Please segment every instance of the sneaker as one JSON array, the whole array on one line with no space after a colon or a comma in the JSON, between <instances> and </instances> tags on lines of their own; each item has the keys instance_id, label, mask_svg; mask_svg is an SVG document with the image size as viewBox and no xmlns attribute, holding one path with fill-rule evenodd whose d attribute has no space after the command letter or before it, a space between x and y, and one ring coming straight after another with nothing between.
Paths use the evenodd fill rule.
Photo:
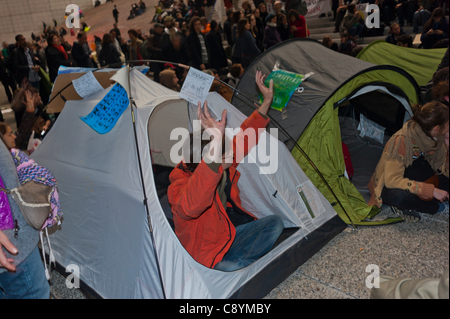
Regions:
<instances>
[{"instance_id":1,"label":"sneaker","mask_svg":"<svg viewBox=\"0 0 450 319\"><path fill-rule=\"evenodd\" d=\"M398 209L397 207L391 206L391 210L395 213L399 214L399 216L407 222L411 223L415 223L420 221L421 219L422 218L420 213L414 210L406 210L408 209L402 210Z\"/></svg>"},{"instance_id":2,"label":"sneaker","mask_svg":"<svg viewBox=\"0 0 450 319\"><path fill-rule=\"evenodd\" d=\"M449 213L449 202L447 201L443 203L440 203L439 209L437 213L442 213L448 215Z\"/></svg>"}]
</instances>

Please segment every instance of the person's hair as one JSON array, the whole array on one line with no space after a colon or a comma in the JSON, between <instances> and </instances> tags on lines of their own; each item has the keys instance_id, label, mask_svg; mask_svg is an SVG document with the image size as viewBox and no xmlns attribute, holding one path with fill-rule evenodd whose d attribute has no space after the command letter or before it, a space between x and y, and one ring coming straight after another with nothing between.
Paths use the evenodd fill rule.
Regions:
<instances>
[{"instance_id":1,"label":"person's hair","mask_svg":"<svg viewBox=\"0 0 450 319\"><path fill-rule=\"evenodd\" d=\"M255 18L254 14L249 14L245 16L245 17L251 25L252 16L256 21L256 16ZM256 24L255 26L251 26L251 30L255 35L258 34L258 30Z\"/></svg>"},{"instance_id":2,"label":"person's hair","mask_svg":"<svg viewBox=\"0 0 450 319\"><path fill-rule=\"evenodd\" d=\"M439 18L437 17L445 18L443 9L440 7L438 7L434 9L430 18L425 24L423 27L423 32L425 32L428 28L432 26L434 22L434 18Z\"/></svg>"},{"instance_id":3,"label":"person's hair","mask_svg":"<svg viewBox=\"0 0 450 319\"><path fill-rule=\"evenodd\" d=\"M208 92L216 92L219 94L226 100L230 103L233 96L233 92L232 89L225 85L221 84L218 80L214 80L210 88L210 91Z\"/></svg>"},{"instance_id":4,"label":"person's hair","mask_svg":"<svg viewBox=\"0 0 450 319\"><path fill-rule=\"evenodd\" d=\"M406 44L404 43L408 44L409 49L410 48L413 47L413 40L411 36L406 34L404 35L403 35L398 38L397 37L397 42L400 42Z\"/></svg>"},{"instance_id":5,"label":"person's hair","mask_svg":"<svg viewBox=\"0 0 450 319\"><path fill-rule=\"evenodd\" d=\"M450 80L449 79L449 67L446 67L441 69L435 73L432 79L433 86L435 86L442 81Z\"/></svg>"},{"instance_id":6,"label":"person's hair","mask_svg":"<svg viewBox=\"0 0 450 319\"><path fill-rule=\"evenodd\" d=\"M0 133L4 135L6 134L7 128L8 127L10 126L3 122L0 122Z\"/></svg>"},{"instance_id":7,"label":"person's hair","mask_svg":"<svg viewBox=\"0 0 450 319\"><path fill-rule=\"evenodd\" d=\"M328 45L332 40L331 36L325 36L322 41L323 44L328 47Z\"/></svg>"},{"instance_id":8,"label":"person's hair","mask_svg":"<svg viewBox=\"0 0 450 319\"><path fill-rule=\"evenodd\" d=\"M240 19L238 23L237 29L237 33L236 37L240 37L247 31L246 28L247 23L249 23L249 20L246 18L242 19Z\"/></svg>"},{"instance_id":9,"label":"person's hair","mask_svg":"<svg viewBox=\"0 0 450 319\"><path fill-rule=\"evenodd\" d=\"M344 31L340 33L340 36L345 38L349 38L350 36L350 34L346 31Z\"/></svg>"},{"instance_id":10,"label":"person's hair","mask_svg":"<svg viewBox=\"0 0 450 319\"><path fill-rule=\"evenodd\" d=\"M194 16L190 21L189 26L189 30L191 34L195 34L196 32L194 26L197 21L200 21L201 23L201 19L197 16Z\"/></svg>"},{"instance_id":11,"label":"person's hair","mask_svg":"<svg viewBox=\"0 0 450 319\"><path fill-rule=\"evenodd\" d=\"M425 134L432 139L431 133L432 129L437 126L442 130L444 129L446 124L449 122L449 107L438 101L427 102L424 106L416 105L413 108L414 115L411 120L418 124L422 129Z\"/></svg>"},{"instance_id":12,"label":"person's hair","mask_svg":"<svg viewBox=\"0 0 450 319\"><path fill-rule=\"evenodd\" d=\"M347 8L347 9L349 13L353 13L356 8L356 5L352 3L348 5Z\"/></svg>"},{"instance_id":13,"label":"person's hair","mask_svg":"<svg viewBox=\"0 0 450 319\"><path fill-rule=\"evenodd\" d=\"M174 32L170 34L169 38L171 42L172 42L178 39L181 41L182 41L183 37L181 33L179 32Z\"/></svg>"},{"instance_id":14,"label":"person's hair","mask_svg":"<svg viewBox=\"0 0 450 319\"><path fill-rule=\"evenodd\" d=\"M239 9L237 12L236 10L233 14L232 19L232 25L237 24L239 21L241 17L241 12Z\"/></svg>"},{"instance_id":15,"label":"person's hair","mask_svg":"<svg viewBox=\"0 0 450 319\"><path fill-rule=\"evenodd\" d=\"M52 45L53 43L53 37L55 36L59 36L53 33L50 33L47 37L47 41L48 45Z\"/></svg>"},{"instance_id":16,"label":"person's hair","mask_svg":"<svg viewBox=\"0 0 450 319\"><path fill-rule=\"evenodd\" d=\"M226 13L227 18L228 17L232 17L233 13L234 13L234 9L232 8L230 9L228 9Z\"/></svg>"},{"instance_id":17,"label":"person's hair","mask_svg":"<svg viewBox=\"0 0 450 319\"><path fill-rule=\"evenodd\" d=\"M7 144L6 140L4 139L3 132L2 134L0 130L0 141L4 143L3 144L8 148L9 151L9 146ZM0 127L2 126L3 122L0 122Z\"/></svg>"},{"instance_id":18,"label":"person's hair","mask_svg":"<svg viewBox=\"0 0 450 319\"><path fill-rule=\"evenodd\" d=\"M103 35L102 42L102 46L103 48L106 44L113 43L113 39L111 34L110 33L106 33Z\"/></svg>"},{"instance_id":19,"label":"person's hair","mask_svg":"<svg viewBox=\"0 0 450 319\"><path fill-rule=\"evenodd\" d=\"M261 8L263 5L266 9L266 14L267 12L267 7L265 3L263 2L259 4L258 8L261 12Z\"/></svg>"},{"instance_id":20,"label":"person's hair","mask_svg":"<svg viewBox=\"0 0 450 319\"><path fill-rule=\"evenodd\" d=\"M78 32L77 37L77 39L79 39L85 34L87 34L83 31L79 31L81 32Z\"/></svg>"},{"instance_id":21,"label":"person's hair","mask_svg":"<svg viewBox=\"0 0 450 319\"><path fill-rule=\"evenodd\" d=\"M129 29L128 32L128 34L132 34L136 39L138 35L138 34L136 30L134 29Z\"/></svg>"},{"instance_id":22,"label":"person's hair","mask_svg":"<svg viewBox=\"0 0 450 319\"><path fill-rule=\"evenodd\" d=\"M288 21L290 21L292 16L294 16L297 22L298 21L300 20L300 15L297 10L293 9L292 9L290 10L289 10L288 14L287 18L288 16Z\"/></svg>"},{"instance_id":23,"label":"person's hair","mask_svg":"<svg viewBox=\"0 0 450 319\"><path fill-rule=\"evenodd\" d=\"M445 100L445 96L446 97L448 98L449 94L449 80L447 79L448 80L441 81L433 87L431 93L433 100L436 100L448 105L449 102Z\"/></svg>"},{"instance_id":24,"label":"person's hair","mask_svg":"<svg viewBox=\"0 0 450 319\"><path fill-rule=\"evenodd\" d=\"M242 65L238 63L237 64L233 64L230 69L230 74L234 77L236 78L240 76L241 70Z\"/></svg>"},{"instance_id":25,"label":"person's hair","mask_svg":"<svg viewBox=\"0 0 450 319\"><path fill-rule=\"evenodd\" d=\"M218 24L216 20L211 20L210 23L210 29L211 31L216 29L216 28Z\"/></svg>"},{"instance_id":26,"label":"person's hair","mask_svg":"<svg viewBox=\"0 0 450 319\"><path fill-rule=\"evenodd\" d=\"M389 30L388 34L392 34L393 29L395 26L399 26L399 24L397 23L392 23L389 28Z\"/></svg>"},{"instance_id":27,"label":"person's hair","mask_svg":"<svg viewBox=\"0 0 450 319\"><path fill-rule=\"evenodd\" d=\"M15 41L18 42L19 38L24 36L21 34L19 34L15 36Z\"/></svg>"},{"instance_id":28,"label":"person's hair","mask_svg":"<svg viewBox=\"0 0 450 319\"><path fill-rule=\"evenodd\" d=\"M246 1L243 1L241 6L243 10L244 9L245 10L244 6L245 7L246 7L250 9L251 9L251 6L249 1L245 0Z\"/></svg>"},{"instance_id":29,"label":"person's hair","mask_svg":"<svg viewBox=\"0 0 450 319\"><path fill-rule=\"evenodd\" d=\"M0 122L0 139L8 149L9 150L10 150L10 146L9 148L8 144L4 138L5 133L6 135L7 128L10 126L4 123L5 122Z\"/></svg>"},{"instance_id":30,"label":"person's hair","mask_svg":"<svg viewBox=\"0 0 450 319\"><path fill-rule=\"evenodd\" d=\"M432 48L434 49L441 48L447 48L449 45L449 39L442 39L438 41L434 44Z\"/></svg>"}]
</instances>

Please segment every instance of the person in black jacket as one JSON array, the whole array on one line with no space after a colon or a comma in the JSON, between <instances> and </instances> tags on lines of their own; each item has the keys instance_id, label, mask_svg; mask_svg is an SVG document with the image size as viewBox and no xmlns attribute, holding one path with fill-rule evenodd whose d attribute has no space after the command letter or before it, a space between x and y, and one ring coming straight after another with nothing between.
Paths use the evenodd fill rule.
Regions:
<instances>
[{"instance_id":1,"label":"person in black jacket","mask_svg":"<svg viewBox=\"0 0 450 319\"><path fill-rule=\"evenodd\" d=\"M206 36L207 49L209 54L210 67L219 71L223 68L227 67L228 65L226 54L222 44L222 40L221 36L219 32L219 26L216 20L212 20L210 23L211 30Z\"/></svg>"},{"instance_id":2,"label":"person in black jacket","mask_svg":"<svg viewBox=\"0 0 450 319\"><path fill-rule=\"evenodd\" d=\"M166 61L174 62L175 63L179 63L187 65L189 60L187 52L183 42L181 32L176 32L171 35L169 44L165 46L162 50L162 55ZM185 68L176 67L175 71L178 79L181 79Z\"/></svg>"},{"instance_id":3,"label":"person in black jacket","mask_svg":"<svg viewBox=\"0 0 450 319\"><path fill-rule=\"evenodd\" d=\"M102 43L102 48L99 54L98 59L100 63L101 66L111 65L111 67L115 68L119 68L121 67L120 60L120 54L115 45L113 42L113 38L111 34L106 32L103 36Z\"/></svg>"},{"instance_id":4,"label":"person in black jacket","mask_svg":"<svg viewBox=\"0 0 450 319\"><path fill-rule=\"evenodd\" d=\"M78 67L83 67L92 68L96 67L92 59L91 52L91 51L87 42L87 36L85 32L81 31L80 31L77 36L77 41L73 42L72 53L73 58L77 64Z\"/></svg>"},{"instance_id":5,"label":"person in black jacket","mask_svg":"<svg viewBox=\"0 0 450 319\"><path fill-rule=\"evenodd\" d=\"M18 47L14 50L12 58L12 63L15 74L16 82L21 83L24 78L27 78L29 84L39 90L39 86L40 78L38 73L40 69L39 63L40 64L39 60L32 52L28 47L26 39L23 35L20 34L15 37Z\"/></svg>"},{"instance_id":6,"label":"person in black jacket","mask_svg":"<svg viewBox=\"0 0 450 319\"><path fill-rule=\"evenodd\" d=\"M48 45L45 50L50 80L53 84L58 74L58 70L61 65L66 66L72 66L72 62L70 61L66 52L62 46L60 42L59 35L52 33L51 32L47 39Z\"/></svg>"},{"instance_id":7,"label":"person in black jacket","mask_svg":"<svg viewBox=\"0 0 450 319\"><path fill-rule=\"evenodd\" d=\"M17 86L6 62L4 56L0 52L0 80L2 83L4 87L7 96L9 104L12 100L14 92L15 91ZM0 111L0 122L3 118Z\"/></svg>"},{"instance_id":8,"label":"person in black jacket","mask_svg":"<svg viewBox=\"0 0 450 319\"><path fill-rule=\"evenodd\" d=\"M190 33L186 41L189 57L189 65L195 68L200 70L204 70L209 68L209 59L207 50L207 46L205 38L201 32L202 24L200 18L196 16L191 19L189 27Z\"/></svg>"}]
</instances>

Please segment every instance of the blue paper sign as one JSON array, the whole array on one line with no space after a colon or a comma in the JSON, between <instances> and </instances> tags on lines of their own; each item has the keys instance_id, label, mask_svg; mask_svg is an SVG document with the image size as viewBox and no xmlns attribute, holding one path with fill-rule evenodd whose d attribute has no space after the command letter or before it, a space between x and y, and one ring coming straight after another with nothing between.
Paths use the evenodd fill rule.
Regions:
<instances>
[{"instance_id":1,"label":"blue paper sign","mask_svg":"<svg viewBox=\"0 0 450 319\"><path fill-rule=\"evenodd\" d=\"M107 94L95 107L89 115L79 118L83 121L98 133L103 134L108 133L115 125L120 117L127 108L129 104L128 96L126 90L118 83L116 83Z\"/></svg>"}]
</instances>

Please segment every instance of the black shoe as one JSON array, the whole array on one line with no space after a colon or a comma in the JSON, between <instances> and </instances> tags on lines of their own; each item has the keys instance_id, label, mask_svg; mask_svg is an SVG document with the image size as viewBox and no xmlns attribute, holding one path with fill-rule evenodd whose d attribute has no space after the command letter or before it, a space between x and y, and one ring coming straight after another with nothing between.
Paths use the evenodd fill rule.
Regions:
<instances>
[{"instance_id":1,"label":"black shoe","mask_svg":"<svg viewBox=\"0 0 450 319\"><path fill-rule=\"evenodd\" d=\"M401 218L410 223L415 223L421 221L421 217L420 213L414 210L401 210L393 206L391 206L391 210L394 212L399 214Z\"/></svg>"}]
</instances>

